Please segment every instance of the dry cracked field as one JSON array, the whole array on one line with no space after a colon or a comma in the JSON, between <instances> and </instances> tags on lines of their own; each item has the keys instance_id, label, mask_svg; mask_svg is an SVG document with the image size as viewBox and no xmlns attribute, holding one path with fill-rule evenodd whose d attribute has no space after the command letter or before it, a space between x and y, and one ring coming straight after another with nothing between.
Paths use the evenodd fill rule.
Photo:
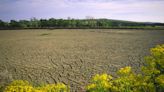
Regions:
<instances>
[{"instance_id":1,"label":"dry cracked field","mask_svg":"<svg viewBox=\"0 0 164 92\"><path fill-rule=\"evenodd\" d=\"M98 73L106 73L114 75L117 70L122 67L127 66L132 66L135 72L140 72L139 67L144 64L144 56L149 54L149 49L155 45L164 43L164 30L113 30L109 29L99 30L76 30L78 29L70 30L63 30L57 29L59 30L20 30L0 31L0 85L4 85L8 82L12 80L18 79L22 79L30 81L35 84L40 83L51 83L62 82L71 86L71 90L80 92L84 89L83 87L88 83L90 78L94 75Z\"/></svg>"}]
</instances>

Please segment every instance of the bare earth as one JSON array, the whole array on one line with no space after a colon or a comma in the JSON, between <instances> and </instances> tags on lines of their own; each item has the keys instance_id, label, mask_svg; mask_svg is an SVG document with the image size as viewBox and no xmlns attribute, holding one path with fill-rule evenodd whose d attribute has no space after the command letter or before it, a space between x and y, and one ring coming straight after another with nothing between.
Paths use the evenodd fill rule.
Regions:
<instances>
[{"instance_id":1,"label":"bare earth","mask_svg":"<svg viewBox=\"0 0 164 92\"><path fill-rule=\"evenodd\" d=\"M5 30L0 32L0 85L4 85L12 80L19 79L27 80L35 84L40 83L53 83L62 82L66 84L70 85L72 91L82 91L84 86L88 83L92 76L98 73L107 73L115 76L115 71L122 67L127 66L132 66L135 72L140 72L139 68L144 64L143 56L149 55L149 49L154 46L158 44L164 44L164 30L111 30L107 29L101 30L103 29L95 30L97 29L89 30L76 30L78 29L70 30L59 29L57 30L11 30L9 31Z\"/></svg>"}]
</instances>

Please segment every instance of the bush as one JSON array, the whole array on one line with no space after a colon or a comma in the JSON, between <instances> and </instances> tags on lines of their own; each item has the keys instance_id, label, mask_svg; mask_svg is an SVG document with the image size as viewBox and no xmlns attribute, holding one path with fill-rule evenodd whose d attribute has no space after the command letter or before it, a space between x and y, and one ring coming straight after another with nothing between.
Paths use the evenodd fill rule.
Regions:
<instances>
[{"instance_id":1,"label":"bush","mask_svg":"<svg viewBox=\"0 0 164 92\"><path fill-rule=\"evenodd\" d=\"M164 75L163 77L164 73L164 44L162 45L158 45L154 48L151 49L150 52L151 50L151 55L146 57L145 58L146 64L147 65L142 67L143 75L143 76L148 78L148 81L146 82L152 83L154 87L154 89L156 92L160 92L164 91Z\"/></svg>"},{"instance_id":2,"label":"bush","mask_svg":"<svg viewBox=\"0 0 164 92\"><path fill-rule=\"evenodd\" d=\"M16 80L14 81L7 86L4 91L5 92L70 92L68 87L62 83L54 84L48 84L43 86L37 87L32 86L28 81L18 80Z\"/></svg>"},{"instance_id":3,"label":"bush","mask_svg":"<svg viewBox=\"0 0 164 92\"><path fill-rule=\"evenodd\" d=\"M131 69L131 67L127 66L129 67L121 68L119 71L118 69L117 76L118 74L117 78L113 79L113 80L111 79L112 77L105 79L107 80L102 80L102 76L111 76L106 74L98 75L95 76L91 79L94 80L95 80L95 77L100 80L95 81L91 81L91 85L90 83L86 88L88 92L164 92L164 45L159 45L149 51L151 51L151 55L146 57L145 58L146 64L147 65L142 67L142 73L140 74L135 74ZM111 86L106 87L106 86L102 84L102 82L107 84Z\"/></svg>"},{"instance_id":4,"label":"bush","mask_svg":"<svg viewBox=\"0 0 164 92\"><path fill-rule=\"evenodd\" d=\"M33 85L29 85L31 84L27 81L20 80L16 80L14 81L5 88L5 92L33 92L35 89L31 86Z\"/></svg>"},{"instance_id":5,"label":"bush","mask_svg":"<svg viewBox=\"0 0 164 92\"><path fill-rule=\"evenodd\" d=\"M108 88L109 90L112 86L112 83L110 82L112 78L112 76L105 74L103 74L101 75L98 74L94 76L92 80L92 84L91 84L87 86L87 90L93 92L91 91L96 92L103 92L108 91Z\"/></svg>"}]
</instances>

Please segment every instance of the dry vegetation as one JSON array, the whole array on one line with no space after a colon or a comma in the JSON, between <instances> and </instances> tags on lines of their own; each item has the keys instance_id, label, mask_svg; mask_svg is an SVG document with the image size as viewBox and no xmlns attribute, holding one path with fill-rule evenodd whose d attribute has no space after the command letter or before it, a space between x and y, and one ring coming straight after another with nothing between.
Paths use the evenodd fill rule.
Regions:
<instances>
[{"instance_id":1,"label":"dry vegetation","mask_svg":"<svg viewBox=\"0 0 164 92\"><path fill-rule=\"evenodd\" d=\"M22 79L30 81L37 84L38 83L46 82L47 83L53 83L62 82L66 84L71 86L72 90L83 90L84 85L88 84L89 79L95 74L106 73L114 74L119 68L126 66L132 66L136 72L140 72L139 67L143 65L144 62L143 57L149 53L149 49L155 45L164 43L164 30L150 30L152 31L146 30L13 30L11 31L0 31L0 85L4 85L12 80L18 79Z\"/></svg>"}]
</instances>

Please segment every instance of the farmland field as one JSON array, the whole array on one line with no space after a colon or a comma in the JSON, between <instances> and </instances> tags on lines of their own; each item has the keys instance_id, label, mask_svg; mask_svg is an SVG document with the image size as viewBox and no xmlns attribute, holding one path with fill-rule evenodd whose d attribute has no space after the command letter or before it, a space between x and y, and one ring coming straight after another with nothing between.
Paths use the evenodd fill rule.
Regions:
<instances>
[{"instance_id":1,"label":"farmland field","mask_svg":"<svg viewBox=\"0 0 164 92\"><path fill-rule=\"evenodd\" d=\"M77 91L82 91L84 86L88 83L92 76L98 73L106 73L114 75L117 70L122 67L127 66L132 66L135 72L140 72L139 68L144 64L144 56L149 55L149 49L153 47L158 44L164 44L164 30L130 30L94 29L90 30L86 29L58 29L56 30L5 30L0 31L0 85L4 85L8 82L12 80L19 79L27 80L37 85L37 83L53 83L62 82L70 86L72 91L79 90Z\"/></svg>"}]
</instances>

